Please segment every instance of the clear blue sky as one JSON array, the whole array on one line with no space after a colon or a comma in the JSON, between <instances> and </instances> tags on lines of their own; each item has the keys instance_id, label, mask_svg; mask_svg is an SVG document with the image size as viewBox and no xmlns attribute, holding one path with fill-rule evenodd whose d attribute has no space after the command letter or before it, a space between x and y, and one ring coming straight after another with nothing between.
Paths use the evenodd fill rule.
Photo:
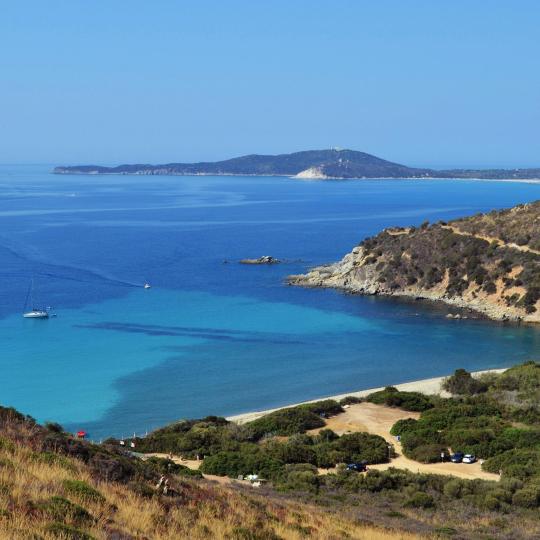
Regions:
<instances>
[{"instance_id":1,"label":"clear blue sky","mask_svg":"<svg viewBox=\"0 0 540 540\"><path fill-rule=\"evenodd\" d=\"M0 0L0 162L91 163L160 162L220 159L248 153L277 153L336 146L361 150L410 165L443 166L540 166L540 3L536 1L340 0L185 0Z\"/></svg>"}]
</instances>

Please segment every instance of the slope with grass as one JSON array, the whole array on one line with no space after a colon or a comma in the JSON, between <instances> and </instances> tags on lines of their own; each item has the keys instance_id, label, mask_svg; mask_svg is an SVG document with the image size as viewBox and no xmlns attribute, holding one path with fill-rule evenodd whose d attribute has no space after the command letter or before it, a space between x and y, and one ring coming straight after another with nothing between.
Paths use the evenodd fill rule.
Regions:
<instances>
[{"instance_id":1,"label":"slope with grass","mask_svg":"<svg viewBox=\"0 0 540 540\"><path fill-rule=\"evenodd\" d=\"M189 538L193 539L268 540L312 538L362 538L376 540L414 540L424 536L377 527L360 521L352 514L334 509L330 512L311 503L275 495L255 492L250 488L228 488L184 475L183 468L163 460L144 462L108 445L98 446L70 438L56 425L44 427L10 409L0 409L0 538L50 540L54 539L75 540L107 539L124 540ZM170 481L167 495L156 489L156 483L163 472Z\"/></svg>"},{"instance_id":2,"label":"slope with grass","mask_svg":"<svg viewBox=\"0 0 540 540\"><path fill-rule=\"evenodd\" d=\"M430 225L426 222L420 227L386 229L374 237L365 239L338 263L314 268L305 275L289 276L289 283L302 286L339 288L355 293L413 297L441 301L463 308L469 308L494 319L540 322L540 201L506 210L491 212L444 223Z\"/></svg>"},{"instance_id":3,"label":"slope with grass","mask_svg":"<svg viewBox=\"0 0 540 540\"><path fill-rule=\"evenodd\" d=\"M401 411L392 431L402 435L403 449L409 459L429 461L443 448L458 446L486 458L484 469L489 472L504 472L498 481L471 480L401 469L376 470L377 465L364 474L345 469L348 461L387 462L390 456L385 433L341 432L333 423L363 399L349 396L339 403L329 400L277 411L241 425L216 417L179 422L134 441L138 451L179 453L185 457L200 454L203 472L234 477L248 473L263 474L270 482L257 490L242 482L212 483L176 461L156 457L143 460L125 451L115 439L96 445L72 438L54 423L44 427L13 410L0 408L0 537L39 539L65 538L74 539L211 538L249 540L369 538L375 539L452 537L456 539L526 539L540 535L537 513L540 506L540 482L538 393L540 386L540 366L530 362L499 375L491 373L475 384L465 372L460 372L445 383L455 397L428 396L389 387L369 395L363 405ZM334 471L321 476L317 467L323 463L334 465ZM167 479L168 492L158 486L161 475ZM370 421L361 411L357 420Z\"/></svg>"}]
</instances>

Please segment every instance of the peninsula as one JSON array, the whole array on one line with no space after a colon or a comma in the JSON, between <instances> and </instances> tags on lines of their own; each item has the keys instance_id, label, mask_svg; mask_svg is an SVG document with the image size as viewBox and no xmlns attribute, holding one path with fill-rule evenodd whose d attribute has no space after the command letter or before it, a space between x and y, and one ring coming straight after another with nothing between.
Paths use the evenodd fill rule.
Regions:
<instances>
[{"instance_id":1,"label":"peninsula","mask_svg":"<svg viewBox=\"0 0 540 540\"><path fill-rule=\"evenodd\" d=\"M385 160L367 153L344 149L327 149L306 151L276 155L262 155L254 154L216 162L149 164L128 164L111 167L95 165L59 166L52 171L56 174L122 174L145 175L238 175L261 176L290 176L306 179L404 178L525 179L540 179L540 168L520 169L463 169L437 170L429 168L415 168Z\"/></svg>"},{"instance_id":2,"label":"peninsula","mask_svg":"<svg viewBox=\"0 0 540 540\"><path fill-rule=\"evenodd\" d=\"M497 320L520 320L539 323L540 316L540 201L504 210L481 214L447 223L441 222L431 225L427 222L418 228L391 228L363 241L339 262L314 268L306 274L289 277L289 284L313 287L331 287L362 294L400 296L441 301L463 308L469 308Z\"/></svg>"}]
</instances>

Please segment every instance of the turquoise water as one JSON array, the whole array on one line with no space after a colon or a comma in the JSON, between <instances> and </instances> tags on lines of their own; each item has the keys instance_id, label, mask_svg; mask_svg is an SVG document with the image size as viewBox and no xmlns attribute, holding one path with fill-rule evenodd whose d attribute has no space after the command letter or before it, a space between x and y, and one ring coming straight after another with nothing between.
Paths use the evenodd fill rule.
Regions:
<instances>
[{"instance_id":1,"label":"turquoise water","mask_svg":"<svg viewBox=\"0 0 540 540\"><path fill-rule=\"evenodd\" d=\"M214 414L232 414L360 389L445 374L458 367L477 369L505 366L537 355L540 333L535 327L505 325L484 321L445 320L446 308L427 304L343 295L337 291L307 290L284 286L283 278L317 264L338 259L363 238L391 225L406 225L454 217L540 198L539 184L460 181L401 181L301 182L283 178L205 177L113 177L52 176L44 166L5 166L0 168L0 271L4 286L0 291L1 401L43 420L58 420L70 429L86 428L94 438L143 432L180 418ZM20 317L31 275L35 276L37 298L41 303L54 306L58 316L46 321L30 321ZM270 253L289 262L271 267L241 266L236 260ZM149 291L141 288L146 279L154 286Z\"/></svg>"}]
</instances>

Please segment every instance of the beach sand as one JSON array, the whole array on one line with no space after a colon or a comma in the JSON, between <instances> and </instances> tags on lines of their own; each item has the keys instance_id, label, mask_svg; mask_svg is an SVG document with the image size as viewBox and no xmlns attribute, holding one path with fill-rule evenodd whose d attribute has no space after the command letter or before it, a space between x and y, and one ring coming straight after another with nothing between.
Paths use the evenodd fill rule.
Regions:
<instances>
[{"instance_id":1,"label":"beach sand","mask_svg":"<svg viewBox=\"0 0 540 540\"><path fill-rule=\"evenodd\" d=\"M275 411L308 403L312 403L326 399L332 399L338 401L348 396L361 397L365 397L370 394L384 389L384 387L379 387L336 395L321 397L317 399L307 401L283 406L272 409L245 413L227 417L227 420L242 424L256 419ZM450 397L448 393L442 390L441 385L443 381L447 376L439 377L398 384L392 385L401 391L415 391L430 395L440 395L443 397ZM478 376L485 373L500 373L505 371L505 369L494 369L474 372L472 376Z\"/></svg>"}]
</instances>

